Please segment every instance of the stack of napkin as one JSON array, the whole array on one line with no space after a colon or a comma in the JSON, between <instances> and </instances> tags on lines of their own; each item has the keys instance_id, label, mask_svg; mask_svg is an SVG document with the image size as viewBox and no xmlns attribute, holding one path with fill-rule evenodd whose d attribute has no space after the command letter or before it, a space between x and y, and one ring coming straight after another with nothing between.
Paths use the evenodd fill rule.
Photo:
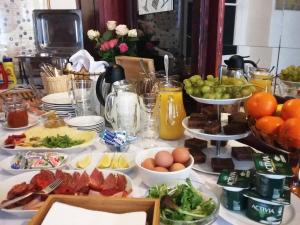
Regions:
<instances>
[{"instance_id":1,"label":"stack of napkin","mask_svg":"<svg viewBox=\"0 0 300 225\"><path fill-rule=\"evenodd\" d=\"M88 51L84 50L80 50L71 56L69 60L72 64L71 72L72 71L79 72L83 70L83 69L89 72L90 73L103 73L108 65L109 64L105 61L95 61L93 57L90 55Z\"/></svg>"}]
</instances>

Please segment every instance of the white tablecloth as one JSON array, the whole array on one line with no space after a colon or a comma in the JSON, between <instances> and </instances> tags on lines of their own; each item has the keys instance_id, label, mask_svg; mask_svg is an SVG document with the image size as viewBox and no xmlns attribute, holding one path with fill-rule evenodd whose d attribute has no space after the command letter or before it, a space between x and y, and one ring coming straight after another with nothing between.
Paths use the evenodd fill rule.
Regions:
<instances>
[{"instance_id":1,"label":"white tablecloth","mask_svg":"<svg viewBox=\"0 0 300 225\"><path fill-rule=\"evenodd\" d=\"M237 213L231 212L220 206L219 217L212 225L230 225L257 224L242 216ZM0 211L0 225L26 225L31 218L17 217L7 213ZM217 188L216 186L217 176L200 173L192 171L191 175L192 179L196 179L200 182L205 183L210 186ZM293 196L292 199L293 208L292 212L293 214L292 219L286 224L293 225L300 224L300 214L295 213L300 210L300 201L297 197ZM134 169L129 175L133 180L135 185L139 188L141 192L144 192L147 188L142 182L139 177L137 169ZM182 146L184 140L174 141L166 141L158 140L156 144L154 144L158 147L171 146ZM95 145L85 150L86 151L96 152L99 151L107 151L106 147L101 144L97 142ZM0 184L7 178L11 177L12 175L0 169ZM128 151L131 152L137 152L142 150L138 143L131 145ZM6 157L10 156L9 154L5 153L0 150L0 161ZM228 144L232 146L243 145L238 142L234 141L230 141ZM2 137L8 133L0 128L0 137ZM70 158L71 158L77 155L75 154L70 154ZM78 154L82 153L77 153Z\"/></svg>"}]
</instances>

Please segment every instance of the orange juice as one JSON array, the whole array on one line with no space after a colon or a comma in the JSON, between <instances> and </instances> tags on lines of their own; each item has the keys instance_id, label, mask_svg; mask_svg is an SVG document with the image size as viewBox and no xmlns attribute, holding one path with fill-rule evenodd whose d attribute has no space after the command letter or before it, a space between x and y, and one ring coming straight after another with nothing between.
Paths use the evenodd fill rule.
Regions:
<instances>
[{"instance_id":1,"label":"orange juice","mask_svg":"<svg viewBox=\"0 0 300 225\"><path fill-rule=\"evenodd\" d=\"M182 125L182 120L185 118L186 114L183 103L182 90L181 83L174 81L170 81L170 84L175 85L175 87L166 87L160 88L157 102L159 106L159 115L160 123L159 134L160 138L170 140L180 139L183 135L184 129Z\"/></svg>"}]
</instances>

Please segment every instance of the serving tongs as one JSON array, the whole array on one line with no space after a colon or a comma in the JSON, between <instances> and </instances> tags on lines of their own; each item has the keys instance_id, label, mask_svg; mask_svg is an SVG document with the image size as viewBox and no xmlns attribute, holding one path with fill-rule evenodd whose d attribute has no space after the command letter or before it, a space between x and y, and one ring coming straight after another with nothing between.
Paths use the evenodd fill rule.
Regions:
<instances>
[{"instance_id":1,"label":"serving tongs","mask_svg":"<svg viewBox=\"0 0 300 225\"><path fill-rule=\"evenodd\" d=\"M2 209L13 204L26 198L32 195L37 195L35 194L42 195L46 195L50 193L54 190L59 187L62 182L62 180L60 179L56 179L56 180L43 189L39 191L34 192L30 192L26 194L15 198L11 200L5 201L4 203L0 204L0 209Z\"/></svg>"}]
</instances>

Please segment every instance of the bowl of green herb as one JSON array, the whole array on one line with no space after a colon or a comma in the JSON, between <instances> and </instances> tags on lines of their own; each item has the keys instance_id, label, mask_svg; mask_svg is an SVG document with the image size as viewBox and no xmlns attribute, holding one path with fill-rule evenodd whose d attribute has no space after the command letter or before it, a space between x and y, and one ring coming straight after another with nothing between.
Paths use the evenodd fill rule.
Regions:
<instances>
[{"instance_id":1,"label":"bowl of green herb","mask_svg":"<svg viewBox=\"0 0 300 225\"><path fill-rule=\"evenodd\" d=\"M186 179L185 181L179 180L175 186L169 187L165 184L154 186L149 189L148 193L148 197L153 198L160 198L161 203L160 216L161 224L168 225L206 225L211 224L217 219L220 203L216 195L211 191L206 188L204 184Z\"/></svg>"}]
</instances>

